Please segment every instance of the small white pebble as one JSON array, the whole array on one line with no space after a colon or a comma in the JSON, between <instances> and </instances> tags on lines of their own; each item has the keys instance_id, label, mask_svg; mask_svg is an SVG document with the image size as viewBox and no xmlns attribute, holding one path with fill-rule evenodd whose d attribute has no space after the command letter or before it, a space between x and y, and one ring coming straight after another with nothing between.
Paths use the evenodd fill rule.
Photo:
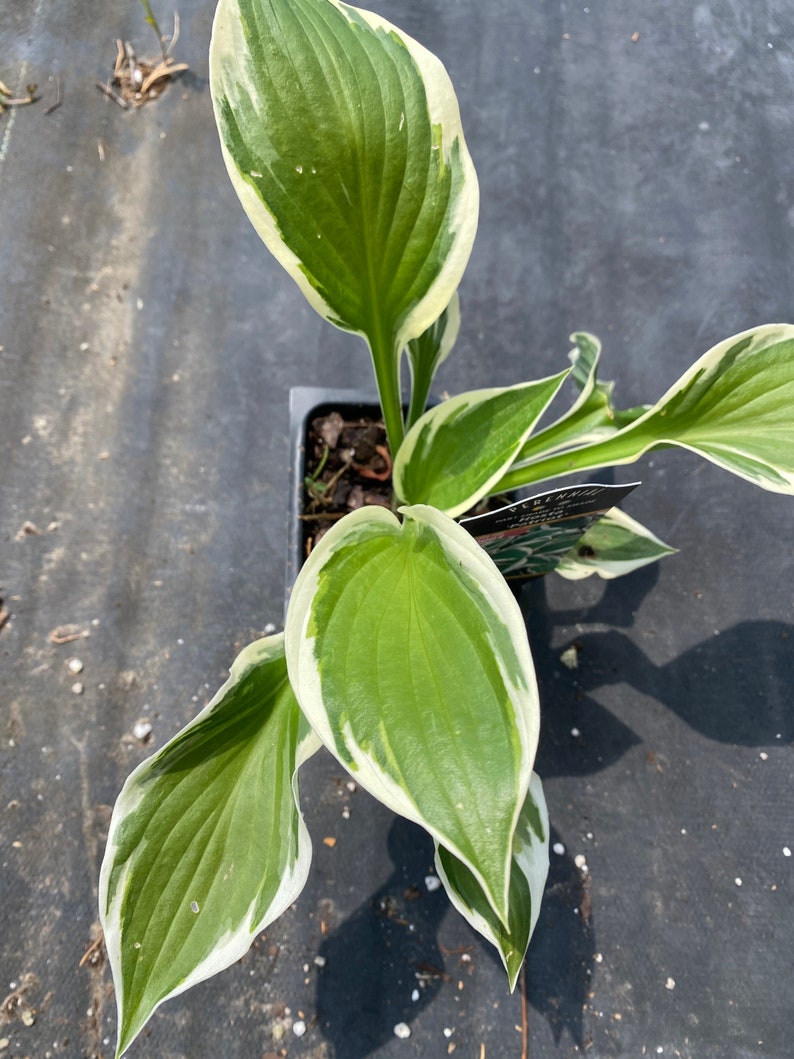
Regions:
<instances>
[{"instance_id":1,"label":"small white pebble","mask_svg":"<svg viewBox=\"0 0 794 1059\"><path fill-rule=\"evenodd\" d=\"M82 661L77 657L69 659L68 664L69 673L76 675L82 672L84 667Z\"/></svg>"},{"instance_id":2,"label":"small white pebble","mask_svg":"<svg viewBox=\"0 0 794 1059\"><path fill-rule=\"evenodd\" d=\"M760 759L764 761L768 760L768 754L765 752L760 752Z\"/></svg>"},{"instance_id":3,"label":"small white pebble","mask_svg":"<svg viewBox=\"0 0 794 1059\"><path fill-rule=\"evenodd\" d=\"M686 836L687 832L686 828L681 828L681 834Z\"/></svg>"},{"instance_id":4,"label":"small white pebble","mask_svg":"<svg viewBox=\"0 0 794 1059\"><path fill-rule=\"evenodd\" d=\"M586 869L586 857L582 854L578 854L574 859L575 866L580 869Z\"/></svg>"},{"instance_id":5,"label":"small white pebble","mask_svg":"<svg viewBox=\"0 0 794 1059\"><path fill-rule=\"evenodd\" d=\"M84 686L82 682L76 682L72 685L71 689L74 694L78 695L82 694L84 690Z\"/></svg>"},{"instance_id":6,"label":"small white pebble","mask_svg":"<svg viewBox=\"0 0 794 1059\"><path fill-rule=\"evenodd\" d=\"M574 738L579 738L581 734L580 730L576 727L573 727L570 732L571 736Z\"/></svg>"},{"instance_id":7,"label":"small white pebble","mask_svg":"<svg viewBox=\"0 0 794 1059\"><path fill-rule=\"evenodd\" d=\"M600 964L603 960L603 955L600 953L595 953L594 958L595 962Z\"/></svg>"},{"instance_id":8,"label":"small white pebble","mask_svg":"<svg viewBox=\"0 0 794 1059\"><path fill-rule=\"evenodd\" d=\"M305 1021L299 1019L294 1022L292 1027L294 1035L299 1038L305 1035L307 1027Z\"/></svg>"},{"instance_id":9,"label":"small white pebble","mask_svg":"<svg viewBox=\"0 0 794 1059\"><path fill-rule=\"evenodd\" d=\"M350 810L349 806L344 805L342 809L341 816L342 814L343 819L348 820L350 819Z\"/></svg>"},{"instance_id":10,"label":"small white pebble","mask_svg":"<svg viewBox=\"0 0 794 1059\"><path fill-rule=\"evenodd\" d=\"M419 990L415 988L411 994L411 998L412 1002L417 1003L420 998L420 994Z\"/></svg>"},{"instance_id":11,"label":"small white pebble","mask_svg":"<svg viewBox=\"0 0 794 1059\"><path fill-rule=\"evenodd\" d=\"M346 788L350 793L354 793L357 789L357 786L355 782L350 780L345 783Z\"/></svg>"},{"instance_id":12,"label":"small white pebble","mask_svg":"<svg viewBox=\"0 0 794 1059\"><path fill-rule=\"evenodd\" d=\"M561 842L557 842L552 847L553 851L556 855L561 856L565 854L565 846Z\"/></svg>"},{"instance_id":13,"label":"small white pebble","mask_svg":"<svg viewBox=\"0 0 794 1059\"><path fill-rule=\"evenodd\" d=\"M792 852L790 848L786 846L784 846L782 851L785 858L786 857L790 857L792 856Z\"/></svg>"},{"instance_id":14,"label":"small white pebble","mask_svg":"<svg viewBox=\"0 0 794 1059\"><path fill-rule=\"evenodd\" d=\"M429 875L425 877L424 882L426 889L430 892L434 892L441 888L442 883L439 877L434 875Z\"/></svg>"},{"instance_id":15,"label":"small white pebble","mask_svg":"<svg viewBox=\"0 0 794 1059\"><path fill-rule=\"evenodd\" d=\"M453 1034L454 1030L452 1028L446 1027L444 1028L443 1029L443 1034L446 1038L450 1038Z\"/></svg>"},{"instance_id":16,"label":"small white pebble","mask_svg":"<svg viewBox=\"0 0 794 1059\"><path fill-rule=\"evenodd\" d=\"M135 738L142 741L148 738L152 732L152 725L147 719L141 719L134 724L132 731Z\"/></svg>"},{"instance_id":17,"label":"small white pebble","mask_svg":"<svg viewBox=\"0 0 794 1059\"><path fill-rule=\"evenodd\" d=\"M263 632L265 636L269 636L274 634L276 630L276 627L274 623L267 623L264 627Z\"/></svg>"},{"instance_id":18,"label":"small white pebble","mask_svg":"<svg viewBox=\"0 0 794 1059\"><path fill-rule=\"evenodd\" d=\"M304 974L308 973L310 969L310 965L307 963L302 964L302 969Z\"/></svg>"},{"instance_id":19,"label":"small white pebble","mask_svg":"<svg viewBox=\"0 0 794 1059\"><path fill-rule=\"evenodd\" d=\"M394 1026L393 1031L394 1035L400 1039L406 1039L410 1037L411 1033L410 1027L404 1022L400 1022Z\"/></svg>"},{"instance_id":20,"label":"small white pebble","mask_svg":"<svg viewBox=\"0 0 794 1059\"><path fill-rule=\"evenodd\" d=\"M738 887L742 886L742 880L740 877L736 877L734 880L736 886Z\"/></svg>"},{"instance_id":21,"label":"small white pebble","mask_svg":"<svg viewBox=\"0 0 794 1059\"><path fill-rule=\"evenodd\" d=\"M665 983L665 987L669 990L673 990L676 984L674 979L672 977L668 977Z\"/></svg>"}]
</instances>

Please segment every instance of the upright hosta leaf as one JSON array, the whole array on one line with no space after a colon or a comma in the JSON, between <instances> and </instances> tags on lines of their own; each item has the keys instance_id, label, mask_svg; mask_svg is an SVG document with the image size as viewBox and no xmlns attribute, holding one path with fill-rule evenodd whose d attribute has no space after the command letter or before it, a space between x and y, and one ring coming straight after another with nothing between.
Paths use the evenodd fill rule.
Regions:
<instances>
[{"instance_id":1,"label":"upright hosta leaf","mask_svg":"<svg viewBox=\"0 0 794 1059\"><path fill-rule=\"evenodd\" d=\"M577 580L596 574L605 579L612 579L629 573L678 551L662 541L649 530L617 508L612 508L594 525L583 536L557 566L555 572L570 580Z\"/></svg>"},{"instance_id":2,"label":"upright hosta leaf","mask_svg":"<svg viewBox=\"0 0 794 1059\"><path fill-rule=\"evenodd\" d=\"M282 634L251 643L236 659L229 679L203 711L152 757L140 765L127 779L114 809L100 880L100 914L116 990L119 1015L118 1055L127 1048L160 1003L231 965L245 954L257 934L295 900L304 885L311 857L311 844L298 807L296 768L319 744L301 714L288 682Z\"/></svg>"},{"instance_id":3,"label":"upright hosta leaf","mask_svg":"<svg viewBox=\"0 0 794 1059\"><path fill-rule=\"evenodd\" d=\"M488 493L512 463L526 438L568 374L567 371L542 380L505 388L494 388L463 393L427 411L408 432L395 462L393 476L395 491L401 499L414 504L429 504L454 517L461 514Z\"/></svg>"},{"instance_id":4,"label":"upright hosta leaf","mask_svg":"<svg viewBox=\"0 0 794 1059\"><path fill-rule=\"evenodd\" d=\"M554 454L508 472L499 483L500 488L509 489L569 473L632 462L653 448L672 445L687 448L743 478L770 491L794 494L794 325L774 324L752 329L723 341L701 357L654 406L625 428L605 440Z\"/></svg>"},{"instance_id":5,"label":"upright hosta leaf","mask_svg":"<svg viewBox=\"0 0 794 1059\"><path fill-rule=\"evenodd\" d=\"M412 385L411 400L408 418L408 426L412 425L425 410L433 379L437 369L449 354L458 336L460 325L460 313L459 296L456 291L450 303L438 319L418 337L409 342L406 350L411 374Z\"/></svg>"},{"instance_id":6,"label":"upright hosta leaf","mask_svg":"<svg viewBox=\"0 0 794 1059\"><path fill-rule=\"evenodd\" d=\"M246 212L265 243L296 281L315 309L334 323L381 343L384 335L399 349L430 326L448 305L468 259L477 224L478 190L475 173L464 141L455 93L442 63L422 46L375 14L331 0L220 0L214 24L210 58L210 79L216 117L229 174Z\"/></svg>"},{"instance_id":7,"label":"upright hosta leaf","mask_svg":"<svg viewBox=\"0 0 794 1059\"><path fill-rule=\"evenodd\" d=\"M435 509L416 505L402 509L403 523L387 510L365 508L348 515L323 537L300 573L288 608L286 638L289 675L300 705L325 745L368 791L397 812L421 825L471 870L500 920L507 924L512 838L527 793L538 735L538 697L522 614L496 567L465 530Z\"/></svg>"},{"instance_id":8,"label":"upright hosta leaf","mask_svg":"<svg viewBox=\"0 0 794 1059\"><path fill-rule=\"evenodd\" d=\"M446 849L437 845L435 862L438 873L453 904L475 930L496 946L508 975L510 988L514 989L527 948L538 918L549 865L549 825L547 808L540 778L533 773L528 793L514 835L510 882L509 922L506 927L494 913L480 885L468 868Z\"/></svg>"},{"instance_id":9,"label":"upright hosta leaf","mask_svg":"<svg viewBox=\"0 0 794 1059\"><path fill-rule=\"evenodd\" d=\"M646 411L649 406L640 406L626 410L617 410L613 404L614 382L602 382L597 379L597 371L601 353L601 342L594 336L585 332L577 332L569 337L575 344L569 355L572 365L571 377L579 390L579 395L569 410L556 421L528 438L516 459L516 464L537 460L553 452L576 445L588 444L609 436L631 423Z\"/></svg>"}]
</instances>

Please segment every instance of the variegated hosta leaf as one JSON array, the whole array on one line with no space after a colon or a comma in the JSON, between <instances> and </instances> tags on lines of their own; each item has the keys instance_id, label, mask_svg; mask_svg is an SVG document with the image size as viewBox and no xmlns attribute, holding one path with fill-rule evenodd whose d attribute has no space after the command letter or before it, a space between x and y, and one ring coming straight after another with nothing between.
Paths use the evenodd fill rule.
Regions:
<instances>
[{"instance_id":1,"label":"variegated hosta leaf","mask_svg":"<svg viewBox=\"0 0 794 1059\"><path fill-rule=\"evenodd\" d=\"M596 574L605 579L612 579L629 573L678 551L663 542L649 530L617 508L613 508L584 534L577 544L562 560L556 568L556 572L569 580L577 580Z\"/></svg>"},{"instance_id":2,"label":"variegated hosta leaf","mask_svg":"<svg viewBox=\"0 0 794 1059\"><path fill-rule=\"evenodd\" d=\"M395 492L404 501L431 505L454 517L463 513L482 497L488 494L514 460L523 443L567 376L567 371L548 378L510 387L479 390L460 394L427 411L408 432L394 464L393 477Z\"/></svg>"},{"instance_id":3,"label":"variegated hosta leaf","mask_svg":"<svg viewBox=\"0 0 794 1059\"><path fill-rule=\"evenodd\" d=\"M774 324L752 329L721 342L700 358L656 404L628 426L603 441L567 450L510 471L499 483L500 489L511 489L561 475L607 466L633 462L650 450L662 446L680 446L696 452L712 462L765 489L790 495L794 489L794 325Z\"/></svg>"},{"instance_id":4,"label":"variegated hosta leaf","mask_svg":"<svg viewBox=\"0 0 794 1059\"><path fill-rule=\"evenodd\" d=\"M442 63L418 43L375 14L331 0L219 0L210 52L210 78L217 123L229 174L247 214L271 251L297 282L314 308L335 324L364 335L371 345L379 386L389 387L389 400L399 396L398 359L403 346L430 326L447 306L466 266L476 230L479 195L475 172L464 141L455 93Z\"/></svg>"},{"instance_id":5,"label":"variegated hosta leaf","mask_svg":"<svg viewBox=\"0 0 794 1059\"><path fill-rule=\"evenodd\" d=\"M445 848L437 845L435 860L437 871L453 904L469 924L497 948L509 978L510 990L514 989L527 948L538 918L549 865L549 825L547 808L540 778L533 773L528 793L519 819L514 838L510 882L509 922L507 928L495 915L478 882L466 866Z\"/></svg>"},{"instance_id":6,"label":"variegated hosta leaf","mask_svg":"<svg viewBox=\"0 0 794 1059\"><path fill-rule=\"evenodd\" d=\"M406 350L411 374L412 389L408 421L409 428L425 410L433 379L440 364L447 358L458 336L460 325L460 311L459 296L456 291L450 303L441 315L423 334L409 342Z\"/></svg>"},{"instance_id":7,"label":"variegated hosta leaf","mask_svg":"<svg viewBox=\"0 0 794 1059\"><path fill-rule=\"evenodd\" d=\"M539 721L537 688L522 615L513 596L491 560L464 529L433 508L418 506L402 508L403 523L383 508L363 508L347 516L325 534L301 570L289 604L285 636L290 679L303 711L326 746L368 791L399 814L420 824L473 872L500 920L507 922L512 835L527 792L537 742Z\"/></svg>"},{"instance_id":8,"label":"variegated hosta leaf","mask_svg":"<svg viewBox=\"0 0 794 1059\"><path fill-rule=\"evenodd\" d=\"M118 1055L124 1052L160 1003L236 962L247 951L258 933L296 899L303 887L311 860L311 844L298 807L296 768L319 744L300 711L287 679L282 633L248 645L233 663L230 678L197 717L128 777L114 809L100 880L100 915L115 985L119 1016Z\"/></svg>"},{"instance_id":9,"label":"variegated hosta leaf","mask_svg":"<svg viewBox=\"0 0 794 1059\"><path fill-rule=\"evenodd\" d=\"M577 332L569 337L575 344L569 355L572 365L571 378L580 391L576 401L566 413L552 424L529 437L515 460L517 465L541 458L551 453L576 445L588 444L608 436L628 425L645 412L649 406L640 406L626 410L615 409L613 402L614 382L601 382L596 378L601 352L601 342L594 336L585 332Z\"/></svg>"}]
</instances>

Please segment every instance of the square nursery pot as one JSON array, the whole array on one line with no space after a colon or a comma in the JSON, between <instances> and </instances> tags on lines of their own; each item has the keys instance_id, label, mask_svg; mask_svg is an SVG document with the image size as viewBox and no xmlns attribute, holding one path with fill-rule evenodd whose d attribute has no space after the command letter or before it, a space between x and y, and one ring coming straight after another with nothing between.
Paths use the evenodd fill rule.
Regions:
<instances>
[{"instance_id":1,"label":"square nursery pot","mask_svg":"<svg viewBox=\"0 0 794 1059\"><path fill-rule=\"evenodd\" d=\"M381 411L377 398L371 391L352 389L329 389L318 387L293 387L290 391L289 413L290 421L289 504L287 538L285 611L297 575L306 557L306 536L302 519L305 503L304 481L306 474L306 455L312 421L337 410L346 420L381 420Z\"/></svg>"}]
</instances>

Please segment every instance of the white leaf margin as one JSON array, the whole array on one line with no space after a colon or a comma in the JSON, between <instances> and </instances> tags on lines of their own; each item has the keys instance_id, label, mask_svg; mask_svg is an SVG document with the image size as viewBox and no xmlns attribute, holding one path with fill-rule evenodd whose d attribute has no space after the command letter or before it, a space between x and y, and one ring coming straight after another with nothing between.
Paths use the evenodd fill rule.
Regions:
<instances>
[{"instance_id":1,"label":"white leaf margin","mask_svg":"<svg viewBox=\"0 0 794 1059\"><path fill-rule=\"evenodd\" d=\"M668 545L646 527L619 508L615 507L606 512L592 529L604 528L610 524L615 525L630 532L636 537L646 541L655 549L653 554L629 560L617 561L595 557L583 560L578 557L577 550L581 545L582 540L558 564L554 572L568 580L581 580L596 574L605 580L610 580L630 573L645 566L657 561L667 555L677 554L678 549Z\"/></svg>"},{"instance_id":2,"label":"white leaf margin","mask_svg":"<svg viewBox=\"0 0 794 1059\"><path fill-rule=\"evenodd\" d=\"M255 898L249 909L248 917L217 940L210 955L193 969L182 983L156 1003L147 1016L146 1022L162 1004L234 964L247 953L256 937L294 902L303 889L308 876L312 857L312 843L300 809L298 770L322 745L310 727L296 748L295 767L292 778L292 790L298 814L298 854L292 869L285 872L268 910L259 921L254 920ZM168 742L154 754L140 763L127 778L114 806L105 852L100 872L98 892L99 917L116 992L117 1015L120 1026L124 999L122 991L121 940L122 929L120 913L128 869L123 870L117 879L115 900L108 906L109 884L116 844L115 835L124 819L134 812L145 795L138 780L150 770L152 764L167 747ZM169 743L180 738L210 714L234 686L242 681L248 673L271 657L273 648L283 642L283 632L250 643L236 657L231 667L229 677L209 703L186 725L170 739Z\"/></svg>"},{"instance_id":3,"label":"white leaf margin","mask_svg":"<svg viewBox=\"0 0 794 1059\"><path fill-rule=\"evenodd\" d=\"M441 149L446 162L450 162L453 143L458 142L463 173L463 192L459 195L449 226L454 235L453 245L433 283L406 316L395 340L395 348L399 350L430 327L450 303L468 263L478 224L479 208L479 186L475 168L465 141L458 101L449 74L440 59L417 41L378 14L334 0L327 0L353 24L349 12L354 12L374 30L392 34L403 44L415 63L424 84L430 122L441 129ZM248 180L248 174L242 173L220 136L221 150L231 182L251 223L269 250L296 283L314 310L338 327L338 318L304 272L300 259L285 243L276 221ZM210 45L210 87L217 126L221 129L220 98L228 96L233 106L235 94L227 80L228 56L247 56L248 49L243 32L237 0L219 0L214 19ZM235 70L239 83L248 88L252 101L256 100L256 85L250 71L238 61Z\"/></svg>"},{"instance_id":4,"label":"white leaf margin","mask_svg":"<svg viewBox=\"0 0 794 1059\"><path fill-rule=\"evenodd\" d=\"M405 495L405 474L410 471L411 460L421 438L425 453L433 453L433 439L452 417L461 412L465 413L470 409L475 409L509 392L531 391L545 384L557 383L544 405L526 423L522 432L517 436L510 455L504 459L498 469L461 501L450 507L444 508L444 514L454 519L462 515L481 499L490 493L511 466L540 419L555 397L566 378L570 375L571 369L566 369L559 373L539 379L503 387L494 387L468 391L455 395L428 409L411 427L403 441L393 468L394 491L401 497ZM424 431L429 427L429 433L423 438Z\"/></svg>"},{"instance_id":5,"label":"white leaf margin","mask_svg":"<svg viewBox=\"0 0 794 1059\"><path fill-rule=\"evenodd\" d=\"M548 809L541 780L537 773L532 772L528 793L538 811L543 831L543 839L535 835L530 826L526 827L527 834L516 832L512 860L512 870L519 870L526 878L530 893L531 910L528 943L531 938L539 918L549 867L550 826ZM436 843L435 868L452 904L470 925L496 948L510 981L511 991L515 986L515 979L511 975L499 942L485 918L463 901L446 874Z\"/></svg>"},{"instance_id":6,"label":"white leaf margin","mask_svg":"<svg viewBox=\"0 0 794 1059\"><path fill-rule=\"evenodd\" d=\"M511 697L519 738L523 751L512 830L516 828L531 780L540 727L539 693L523 615L512 592L492 560L467 531L439 510L422 504L399 508L404 519L421 521L435 529L454 563L459 563L476 582L491 609L501 617L515 649L517 660L528 686L525 690L513 684L495 650L494 654L503 682ZM335 735L322 704L322 687L313 647L315 641L307 631L313 615L311 605L319 586L319 575L327 558L341 545L353 541L359 528L380 523L394 533L401 527L396 515L380 507L367 507L351 512L319 541L298 575L288 606L285 633L286 660L290 681L304 715L329 752L347 768L338 751ZM495 898L478 869L457 846L424 818L403 788L361 749L347 726L340 735L353 762L356 782L393 812L420 825L468 867L490 899L498 899L502 909L508 908L510 850L505 861L505 893ZM344 527L345 541L337 541ZM496 904L493 911L503 917Z\"/></svg>"}]
</instances>

